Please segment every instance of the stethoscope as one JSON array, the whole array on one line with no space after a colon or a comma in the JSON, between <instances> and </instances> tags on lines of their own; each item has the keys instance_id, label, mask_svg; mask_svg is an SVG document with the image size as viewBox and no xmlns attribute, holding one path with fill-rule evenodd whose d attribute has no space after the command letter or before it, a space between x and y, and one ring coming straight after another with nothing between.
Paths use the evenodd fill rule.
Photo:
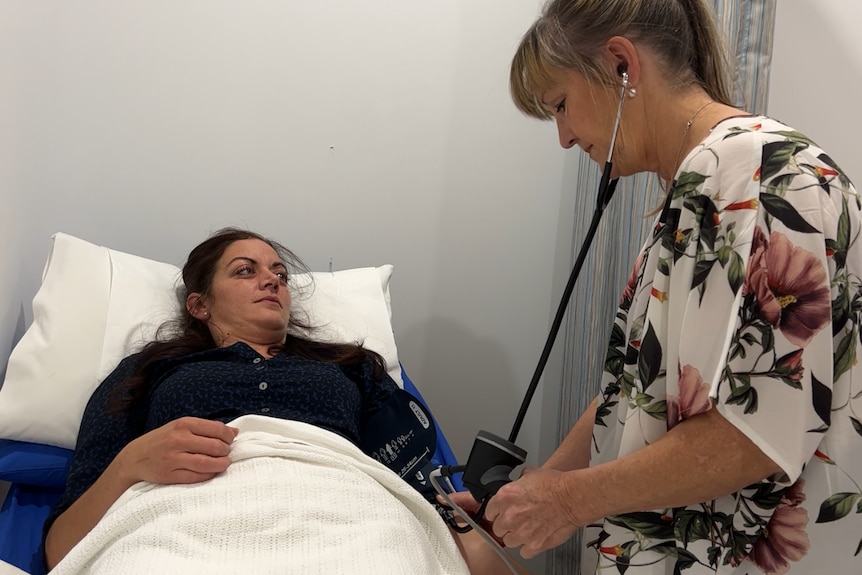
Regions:
<instances>
[{"instance_id":1,"label":"stethoscope","mask_svg":"<svg viewBox=\"0 0 862 575\"><path fill-rule=\"evenodd\" d=\"M483 429L479 431L465 466L444 466L431 474L431 482L448 504L458 511L471 527L476 529L486 539L490 537L474 521L481 519L489 500L502 486L511 481L509 476L514 469L526 461L527 452L514 444L552 349L575 285L603 214L615 191L618 179L611 179L613 153L619 129L623 104L628 88L628 73L622 69L622 85L607 159L604 165L597 193L596 205L590 225L566 285L546 342L508 438L504 439ZM452 502L437 480L441 477L446 477L463 471L462 483L480 504L476 517L472 518ZM469 527L456 528L450 521L450 526L461 532L469 531ZM516 572L504 556L504 561Z\"/></svg>"},{"instance_id":2,"label":"stethoscope","mask_svg":"<svg viewBox=\"0 0 862 575\"><path fill-rule=\"evenodd\" d=\"M623 70L621 94L618 104L610 146L598 188L596 205L591 222L564 291L543 350L509 437L508 441L513 444L517 436L530 403L548 359L562 322L576 282L605 209L609 203L616 189L618 178L611 180L612 162L612 157L619 128L623 104L628 87L628 73Z\"/></svg>"}]
</instances>

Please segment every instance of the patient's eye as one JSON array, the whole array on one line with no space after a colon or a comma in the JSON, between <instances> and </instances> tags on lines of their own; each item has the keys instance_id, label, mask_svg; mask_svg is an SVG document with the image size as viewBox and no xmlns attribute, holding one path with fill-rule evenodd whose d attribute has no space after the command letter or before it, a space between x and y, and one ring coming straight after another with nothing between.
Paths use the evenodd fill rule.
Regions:
<instances>
[{"instance_id":1,"label":"patient's eye","mask_svg":"<svg viewBox=\"0 0 862 575\"><path fill-rule=\"evenodd\" d=\"M289 277L289 275L284 271L278 271L274 273L279 277L281 283L283 284L287 284Z\"/></svg>"},{"instance_id":2,"label":"patient's eye","mask_svg":"<svg viewBox=\"0 0 862 575\"><path fill-rule=\"evenodd\" d=\"M245 265L240 267L235 271L236 276L237 275L252 275L254 274L254 270L251 266L247 265Z\"/></svg>"}]
</instances>

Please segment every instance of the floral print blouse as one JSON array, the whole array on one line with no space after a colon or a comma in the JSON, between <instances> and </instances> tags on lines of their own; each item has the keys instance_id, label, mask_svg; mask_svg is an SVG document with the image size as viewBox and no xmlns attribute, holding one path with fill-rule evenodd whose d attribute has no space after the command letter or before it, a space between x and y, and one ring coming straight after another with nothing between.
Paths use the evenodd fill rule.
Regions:
<instances>
[{"instance_id":1,"label":"floral print blouse","mask_svg":"<svg viewBox=\"0 0 862 575\"><path fill-rule=\"evenodd\" d=\"M607 517L602 524L586 527L581 554L581 573L658 574L764 574L862 573L862 366L858 365L862 300L862 201L846 175L812 140L771 118L745 116L721 121L682 163L657 222L636 263L622 299L613 328L597 410L591 466L620 457L654 442L687 417L715 408L784 470L779 474L723 498L679 508L652 510Z\"/></svg>"}]
</instances>

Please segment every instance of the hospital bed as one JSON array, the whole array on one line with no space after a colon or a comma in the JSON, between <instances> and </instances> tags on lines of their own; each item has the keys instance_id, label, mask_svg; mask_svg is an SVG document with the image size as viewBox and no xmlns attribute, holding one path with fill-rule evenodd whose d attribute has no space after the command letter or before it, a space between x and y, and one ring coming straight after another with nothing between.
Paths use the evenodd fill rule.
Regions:
<instances>
[{"instance_id":1,"label":"hospital bed","mask_svg":"<svg viewBox=\"0 0 862 575\"><path fill-rule=\"evenodd\" d=\"M152 336L157 326L177 312L176 283L180 273L176 267L97 245L66 234L55 234L40 288L33 301L33 322L9 356L4 384L0 391L0 480L11 484L0 509L0 573L21 571L35 575L43 573L41 527L49 511L62 492L74 446L81 415L91 392L119 361ZM305 313L314 325L323 326L319 336L336 341L361 341L383 356L393 379L425 405L423 399L399 361L391 326L390 280L393 269L389 264L381 267L314 273L294 301L295 312ZM433 465L458 464L440 428L434 423L437 439ZM457 476L452 478L453 489L463 489Z\"/></svg>"}]
</instances>

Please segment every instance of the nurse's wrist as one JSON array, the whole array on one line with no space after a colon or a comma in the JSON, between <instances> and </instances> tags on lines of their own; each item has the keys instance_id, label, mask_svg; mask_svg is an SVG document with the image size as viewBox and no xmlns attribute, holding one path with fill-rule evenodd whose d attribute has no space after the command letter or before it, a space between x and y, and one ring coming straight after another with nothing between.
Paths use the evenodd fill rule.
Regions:
<instances>
[{"instance_id":1,"label":"nurse's wrist","mask_svg":"<svg viewBox=\"0 0 862 575\"><path fill-rule=\"evenodd\" d=\"M578 526L583 526L598 522L608 514L608 499L606 495L596 491L595 477L592 468L586 468L563 472L562 481L560 504L566 511L572 522Z\"/></svg>"}]
</instances>

